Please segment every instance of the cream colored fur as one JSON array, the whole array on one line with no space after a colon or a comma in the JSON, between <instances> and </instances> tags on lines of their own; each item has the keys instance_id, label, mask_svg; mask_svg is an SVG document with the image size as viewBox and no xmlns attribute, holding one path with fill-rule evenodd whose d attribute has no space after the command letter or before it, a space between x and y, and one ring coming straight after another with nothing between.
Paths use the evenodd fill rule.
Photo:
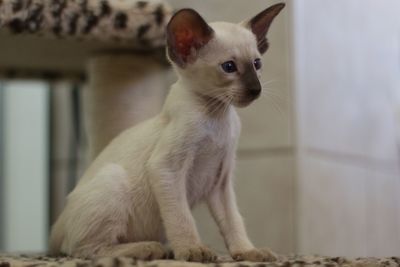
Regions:
<instances>
[{"instance_id":1,"label":"cream colored fur","mask_svg":"<svg viewBox=\"0 0 400 267\"><path fill-rule=\"evenodd\" d=\"M221 63L234 58L239 68L261 56L257 48L256 38L250 30L240 25L220 22L210 24L215 33L211 41L197 52L195 61L184 68L174 66L179 78L172 87L160 114L123 132L111 142L91 165L68 198L67 205L52 229L50 247L52 254L64 253L79 257L110 256L130 256L142 259L163 258L166 252L164 245L167 241L177 260L210 261L215 260L215 254L203 245L191 213L191 208L201 201L206 201L214 218L218 225L231 255L238 260L264 261L273 259L273 255L267 250L261 250L254 248L247 235L243 221L236 204L233 182L235 162L235 152L240 131L240 121L234 106L247 106L251 101L243 102L243 86L236 75L224 73L220 67Z\"/></svg>"}]
</instances>

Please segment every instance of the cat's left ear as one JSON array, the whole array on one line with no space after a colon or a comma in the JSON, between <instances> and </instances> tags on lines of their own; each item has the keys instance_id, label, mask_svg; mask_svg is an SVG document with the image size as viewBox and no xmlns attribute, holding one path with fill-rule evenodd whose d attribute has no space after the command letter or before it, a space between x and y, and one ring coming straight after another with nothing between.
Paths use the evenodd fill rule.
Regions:
<instances>
[{"instance_id":1,"label":"cat's left ear","mask_svg":"<svg viewBox=\"0 0 400 267\"><path fill-rule=\"evenodd\" d=\"M269 44L266 36L271 24L274 19L281 11L285 7L285 3L280 3L272 6L261 12L251 19L247 21L242 22L241 24L252 31L256 37L257 41L258 49L261 54L265 53L267 51Z\"/></svg>"},{"instance_id":2,"label":"cat's left ear","mask_svg":"<svg viewBox=\"0 0 400 267\"><path fill-rule=\"evenodd\" d=\"M211 40L214 35L214 31L212 29L200 15L194 9L182 9L173 16L167 26L166 32L167 38L167 49L169 58L179 66L183 68L189 63L191 63L195 61L197 57L197 52Z\"/></svg>"}]
</instances>

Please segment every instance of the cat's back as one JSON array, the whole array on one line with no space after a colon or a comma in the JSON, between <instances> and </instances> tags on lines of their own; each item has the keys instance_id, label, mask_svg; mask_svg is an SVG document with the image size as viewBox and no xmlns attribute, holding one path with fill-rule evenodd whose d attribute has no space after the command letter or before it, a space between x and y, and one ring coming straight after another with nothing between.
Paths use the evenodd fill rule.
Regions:
<instances>
[{"instance_id":1,"label":"cat's back","mask_svg":"<svg viewBox=\"0 0 400 267\"><path fill-rule=\"evenodd\" d=\"M123 171L132 175L137 172L140 173L145 163L148 159L162 131L163 125L163 121L159 115L153 118L140 123L124 131L114 138L110 143L99 155L93 162L81 179L80 183L93 179L97 173L108 166L117 166Z\"/></svg>"}]
</instances>

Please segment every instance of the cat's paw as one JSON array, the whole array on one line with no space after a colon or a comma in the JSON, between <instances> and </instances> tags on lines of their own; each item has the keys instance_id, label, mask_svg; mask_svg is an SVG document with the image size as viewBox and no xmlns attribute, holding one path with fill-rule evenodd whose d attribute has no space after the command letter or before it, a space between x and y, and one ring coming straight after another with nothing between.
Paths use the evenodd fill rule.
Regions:
<instances>
[{"instance_id":1,"label":"cat's paw","mask_svg":"<svg viewBox=\"0 0 400 267\"><path fill-rule=\"evenodd\" d=\"M261 262L267 262L276 261L277 257L273 252L268 249L255 249L257 248L249 250L233 252L232 254L232 258L236 261L242 261Z\"/></svg>"},{"instance_id":2,"label":"cat's paw","mask_svg":"<svg viewBox=\"0 0 400 267\"><path fill-rule=\"evenodd\" d=\"M139 242L119 244L115 246L108 246L100 249L96 255L96 257L127 257L132 258L138 260L151 260L164 259L168 256L168 251L166 247L159 242L147 241ZM82 255L72 255L78 257Z\"/></svg>"},{"instance_id":3,"label":"cat's paw","mask_svg":"<svg viewBox=\"0 0 400 267\"><path fill-rule=\"evenodd\" d=\"M158 242L138 242L136 247L132 247L131 253L133 258L140 260L152 260L163 259L167 257L168 250L160 243Z\"/></svg>"},{"instance_id":4,"label":"cat's paw","mask_svg":"<svg viewBox=\"0 0 400 267\"><path fill-rule=\"evenodd\" d=\"M191 247L187 247L178 249L174 251L174 258L177 260L187 261L198 262L212 262L216 261L217 257L217 255L212 251L208 248L204 246L193 246Z\"/></svg>"}]
</instances>

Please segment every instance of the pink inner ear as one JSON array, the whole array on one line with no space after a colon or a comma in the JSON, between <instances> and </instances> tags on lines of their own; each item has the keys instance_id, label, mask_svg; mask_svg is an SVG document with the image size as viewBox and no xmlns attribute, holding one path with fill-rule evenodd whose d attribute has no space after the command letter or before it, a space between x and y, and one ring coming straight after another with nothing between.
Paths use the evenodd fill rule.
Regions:
<instances>
[{"instance_id":1,"label":"pink inner ear","mask_svg":"<svg viewBox=\"0 0 400 267\"><path fill-rule=\"evenodd\" d=\"M184 28L179 31L175 33L175 38L179 55L180 55L186 59L190 54L191 53L191 49L194 44L194 36L193 32L185 28Z\"/></svg>"}]
</instances>

